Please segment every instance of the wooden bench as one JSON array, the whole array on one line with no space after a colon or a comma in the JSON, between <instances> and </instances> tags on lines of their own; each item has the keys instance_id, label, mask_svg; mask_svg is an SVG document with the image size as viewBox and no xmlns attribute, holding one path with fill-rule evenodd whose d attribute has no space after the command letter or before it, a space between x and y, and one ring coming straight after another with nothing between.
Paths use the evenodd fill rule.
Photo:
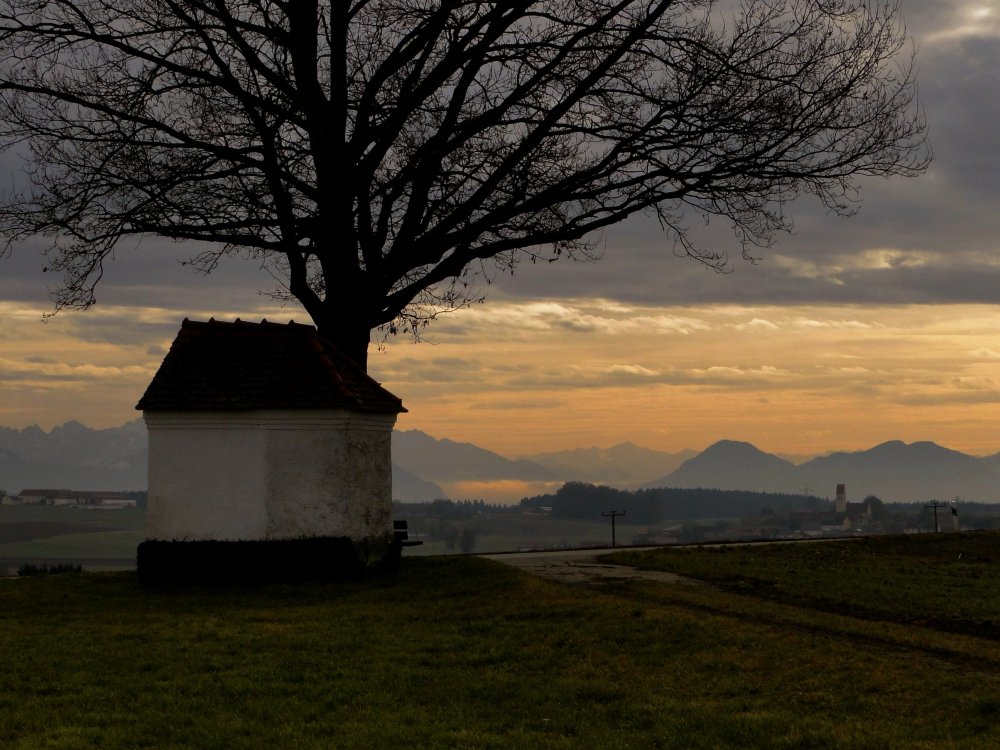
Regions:
<instances>
[{"instance_id":1,"label":"wooden bench","mask_svg":"<svg viewBox=\"0 0 1000 750\"><path fill-rule=\"evenodd\" d=\"M408 547L421 545L424 543L419 540L410 540L408 536L408 522L405 520L393 520L394 541L401 547Z\"/></svg>"}]
</instances>

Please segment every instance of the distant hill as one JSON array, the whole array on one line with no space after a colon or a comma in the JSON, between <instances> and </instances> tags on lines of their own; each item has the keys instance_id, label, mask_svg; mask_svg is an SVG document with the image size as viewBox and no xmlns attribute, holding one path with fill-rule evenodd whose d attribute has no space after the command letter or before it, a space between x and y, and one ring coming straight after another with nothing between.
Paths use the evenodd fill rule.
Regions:
<instances>
[{"instance_id":1,"label":"distant hill","mask_svg":"<svg viewBox=\"0 0 1000 750\"><path fill-rule=\"evenodd\" d=\"M1000 500L1000 476L989 464L981 459L925 441L908 444L898 441L890 441L860 452L839 452L811 460L796 468L801 481L817 491L822 487L832 497L837 483L846 483L849 498L858 501L870 493L889 501L949 500L957 496L967 500L990 502Z\"/></svg>"},{"instance_id":2,"label":"distant hill","mask_svg":"<svg viewBox=\"0 0 1000 750\"><path fill-rule=\"evenodd\" d=\"M676 453L657 451L626 442L607 448L594 447L530 455L524 458L547 468L565 480L574 480L619 486L648 482L651 477L659 476L672 472L685 461L697 455L697 451L687 450Z\"/></svg>"},{"instance_id":3,"label":"distant hill","mask_svg":"<svg viewBox=\"0 0 1000 750\"><path fill-rule=\"evenodd\" d=\"M720 441L680 466L677 470L647 485L651 487L738 489L766 492L802 492L807 485L811 494L833 498L837 484L845 483L849 499L859 501L872 493L887 502L924 501L934 499L948 500L954 497L982 502L1000 502L1000 473L994 468L998 463L996 457L978 458L928 442L904 443L900 441L890 441L863 451L834 453L807 461L799 466L759 450L748 443Z\"/></svg>"},{"instance_id":4,"label":"distant hill","mask_svg":"<svg viewBox=\"0 0 1000 750\"><path fill-rule=\"evenodd\" d=\"M401 500L409 502L427 502L439 499L448 499L447 494L438 484L423 479L393 462L392 467L392 492L394 500Z\"/></svg>"},{"instance_id":5,"label":"distant hill","mask_svg":"<svg viewBox=\"0 0 1000 750\"><path fill-rule=\"evenodd\" d=\"M988 456L980 457L978 460L992 470L1000 474L1000 453L996 453Z\"/></svg>"},{"instance_id":6,"label":"distant hill","mask_svg":"<svg viewBox=\"0 0 1000 750\"><path fill-rule=\"evenodd\" d=\"M795 464L759 450L749 443L729 440L723 440L713 444L700 454L684 462L679 468L658 480L647 483L647 487L696 488L777 492L792 492L802 486L795 477Z\"/></svg>"},{"instance_id":7,"label":"distant hill","mask_svg":"<svg viewBox=\"0 0 1000 750\"><path fill-rule=\"evenodd\" d=\"M472 444L455 442L448 439L437 439L417 430L395 431L392 438L393 462L417 476L437 482L454 482L466 480L483 481L499 480L552 481L560 478L549 469L531 461L510 459Z\"/></svg>"},{"instance_id":8,"label":"distant hill","mask_svg":"<svg viewBox=\"0 0 1000 750\"><path fill-rule=\"evenodd\" d=\"M0 427L0 487L10 492L18 492L27 488L66 488L84 490L143 490L147 484L147 442L145 426L140 418L117 428L93 429L72 421L47 432L36 426L19 429Z\"/></svg>"},{"instance_id":9,"label":"distant hill","mask_svg":"<svg viewBox=\"0 0 1000 750\"><path fill-rule=\"evenodd\" d=\"M574 481L606 484L620 488L663 487L800 493L808 486L810 494L833 498L837 483L846 483L849 500L859 501L871 493L888 502L949 500L957 496L967 501L1000 502L1000 454L978 458L928 442L905 443L893 440L863 451L833 453L796 465L744 442L721 440L702 452L664 453L625 443L607 448L585 448L511 459L472 444L434 438L418 430L393 432L394 498L406 501L481 499L516 503L523 497L550 492L553 484ZM141 418L116 428L93 429L73 421L46 431L36 426L19 429L0 427L0 488L14 493L27 488L62 488L88 490L141 490L147 488L147 435Z\"/></svg>"},{"instance_id":10,"label":"distant hill","mask_svg":"<svg viewBox=\"0 0 1000 750\"><path fill-rule=\"evenodd\" d=\"M76 421L70 421L47 432L34 425L20 430L0 426L0 448L16 454L22 461L30 463L53 463L57 458L59 463L71 466L82 466L106 469L110 468L127 469L136 465L138 458L145 462L146 448L146 430L142 419L137 419L116 428L100 429L89 428Z\"/></svg>"}]
</instances>

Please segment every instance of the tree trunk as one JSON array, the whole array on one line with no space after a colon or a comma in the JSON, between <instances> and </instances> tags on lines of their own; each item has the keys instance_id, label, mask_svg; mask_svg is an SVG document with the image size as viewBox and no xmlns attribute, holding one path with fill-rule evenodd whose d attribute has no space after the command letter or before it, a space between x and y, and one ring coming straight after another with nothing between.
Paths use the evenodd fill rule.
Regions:
<instances>
[{"instance_id":1,"label":"tree trunk","mask_svg":"<svg viewBox=\"0 0 1000 750\"><path fill-rule=\"evenodd\" d=\"M321 319L315 320L319 334L332 343L346 356L367 372L367 355L371 332L367 323L354 316L338 316L327 308Z\"/></svg>"}]
</instances>

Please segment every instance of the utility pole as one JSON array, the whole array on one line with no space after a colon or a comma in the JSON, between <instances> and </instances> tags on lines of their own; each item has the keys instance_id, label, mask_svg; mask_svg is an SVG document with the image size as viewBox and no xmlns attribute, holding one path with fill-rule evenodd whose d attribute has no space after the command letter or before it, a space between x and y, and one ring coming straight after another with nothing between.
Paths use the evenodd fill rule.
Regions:
<instances>
[{"instance_id":1,"label":"utility pole","mask_svg":"<svg viewBox=\"0 0 1000 750\"><path fill-rule=\"evenodd\" d=\"M938 534L939 530L938 509L940 508L947 507L947 503L941 502L935 500L930 504L925 506L925 508L932 508L934 513L934 532Z\"/></svg>"},{"instance_id":2,"label":"utility pole","mask_svg":"<svg viewBox=\"0 0 1000 750\"><path fill-rule=\"evenodd\" d=\"M616 517L625 515L625 511L618 511L612 510L612 511L601 512L602 517L610 517L612 524L612 547L616 547L616 540L615 521Z\"/></svg>"}]
</instances>

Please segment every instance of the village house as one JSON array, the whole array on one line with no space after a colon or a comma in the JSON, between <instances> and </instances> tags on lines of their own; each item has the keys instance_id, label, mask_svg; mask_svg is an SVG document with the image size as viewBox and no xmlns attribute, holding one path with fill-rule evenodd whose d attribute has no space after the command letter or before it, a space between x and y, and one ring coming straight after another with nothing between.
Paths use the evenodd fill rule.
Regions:
<instances>
[{"instance_id":1,"label":"village house","mask_svg":"<svg viewBox=\"0 0 1000 750\"><path fill-rule=\"evenodd\" d=\"M229 542L346 539L365 564L374 564L387 555L392 542L391 433L398 414L405 411L400 400L383 388L309 325L185 320L164 361L139 402L149 434L149 457L147 537L151 542ZM140 547L140 575L144 558Z\"/></svg>"}]
</instances>

